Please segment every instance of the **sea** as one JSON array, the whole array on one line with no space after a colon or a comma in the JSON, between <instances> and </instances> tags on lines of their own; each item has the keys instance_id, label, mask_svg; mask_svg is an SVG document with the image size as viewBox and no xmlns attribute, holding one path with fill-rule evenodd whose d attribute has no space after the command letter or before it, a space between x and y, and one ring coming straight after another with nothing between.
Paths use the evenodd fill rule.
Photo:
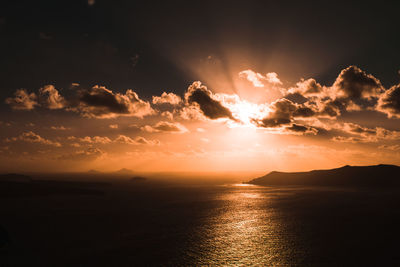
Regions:
<instances>
[{"instance_id":1,"label":"sea","mask_svg":"<svg viewBox=\"0 0 400 267\"><path fill-rule=\"evenodd\" d=\"M141 183L114 185L103 190L103 194L91 195L61 195L9 197L0 198L0 226L7 231L10 242L0 248L0 266L400 266L400 208L400 191L394 189L312 187L265 187L246 184L191 185L177 184L149 184Z\"/></svg>"}]
</instances>

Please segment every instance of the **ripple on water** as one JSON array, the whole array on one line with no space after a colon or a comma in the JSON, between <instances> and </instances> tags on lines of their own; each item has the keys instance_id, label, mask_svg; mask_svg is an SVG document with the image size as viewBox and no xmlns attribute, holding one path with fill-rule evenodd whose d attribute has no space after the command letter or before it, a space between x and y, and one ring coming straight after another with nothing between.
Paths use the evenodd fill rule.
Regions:
<instances>
[{"instance_id":1,"label":"ripple on water","mask_svg":"<svg viewBox=\"0 0 400 267\"><path fill-rule=\"evenodd\" d=\"M191 247L187 252L187 256L193 259L195 265L287 265L291 252L290 245L284 231L281 226L282 226L280 213L273 208L270 202L274 200L274 194L267 194L269 189L255 186L239 185L241 186L232 186L231 188L213 196L217 204L206 216L205 220L197 230L193 236L193 243Z\"/></svg>"}]
</instances>

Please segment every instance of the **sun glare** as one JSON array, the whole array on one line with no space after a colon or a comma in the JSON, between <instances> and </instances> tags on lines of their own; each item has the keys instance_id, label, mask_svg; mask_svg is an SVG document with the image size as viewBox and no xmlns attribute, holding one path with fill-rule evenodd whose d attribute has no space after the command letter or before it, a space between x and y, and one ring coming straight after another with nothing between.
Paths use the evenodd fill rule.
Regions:
<instances>
[{"instance_id":1,"label":"sun glare","mask_svg":"<svg viewBox=\"0 0 400 267\"><path fill-rule=\"evenodd\" d=\"M247 126L253 126L255 125L251 123L251 120L259 116L260 112L260 108L259 105L251 103L246 101L242 101L233 105L231 108L233 115L237 118L243 123Z\"/></svg>"}]
</instances>

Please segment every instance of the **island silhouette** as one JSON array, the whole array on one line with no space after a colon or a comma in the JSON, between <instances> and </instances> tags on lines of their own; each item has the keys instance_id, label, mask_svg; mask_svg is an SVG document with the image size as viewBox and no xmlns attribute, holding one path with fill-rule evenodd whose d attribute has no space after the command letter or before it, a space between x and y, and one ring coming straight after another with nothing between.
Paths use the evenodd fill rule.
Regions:
<instances>
[{"instance_id":1,"label":"island silhouette","mask_svg":"<svg viewBox=\"0 0 400 267\"><path fill-rule=\"evenodd\" d=\"M283 172L273 171L264 176L252 180L244 183L257 185L272 186L292 185L315 186L351 186L374 187L385 187L400 186L400 166L392 165L378 164L380 165L364 166L351 166L347 165L339 168L324 170L314 170L307 172Z\"/></svg>"}]
</instances>

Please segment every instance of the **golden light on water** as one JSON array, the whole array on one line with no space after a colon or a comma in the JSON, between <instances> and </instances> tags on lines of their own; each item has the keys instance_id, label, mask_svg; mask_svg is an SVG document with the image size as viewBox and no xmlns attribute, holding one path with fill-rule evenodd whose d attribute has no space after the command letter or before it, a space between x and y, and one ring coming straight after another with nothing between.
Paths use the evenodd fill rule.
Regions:
<instances>
[{"instance_id":1,"label":"golden light on water","mask_svg":"<svg viewBox=\"0 0 400 267\"><path fill-rule=\"evenodd\" d=\"M285 265L286 260L285 253L285 236L281 227L279 216L276 211L270 204L273 198L272 195L263 193L267 189L245 184L235 184L228 189L225 194L221 195L214 200L221 204L217 206L205 224L207 231L201 234L203 236L199 251L203 251L203 255L199 255L197 264L226 265L257 265L262 266Z\"/></svg>"},{"instance_id":2,"label":"golden light on water","mask_svg":"<svg viewBox=\"0 0 400 267\"><path fill-rule=\"evenodd\" d=\"M233 186L242 187L251 187L256 185L243 183L239 183L237 184L233 184Z\"/></svg>"}]
</instances>

